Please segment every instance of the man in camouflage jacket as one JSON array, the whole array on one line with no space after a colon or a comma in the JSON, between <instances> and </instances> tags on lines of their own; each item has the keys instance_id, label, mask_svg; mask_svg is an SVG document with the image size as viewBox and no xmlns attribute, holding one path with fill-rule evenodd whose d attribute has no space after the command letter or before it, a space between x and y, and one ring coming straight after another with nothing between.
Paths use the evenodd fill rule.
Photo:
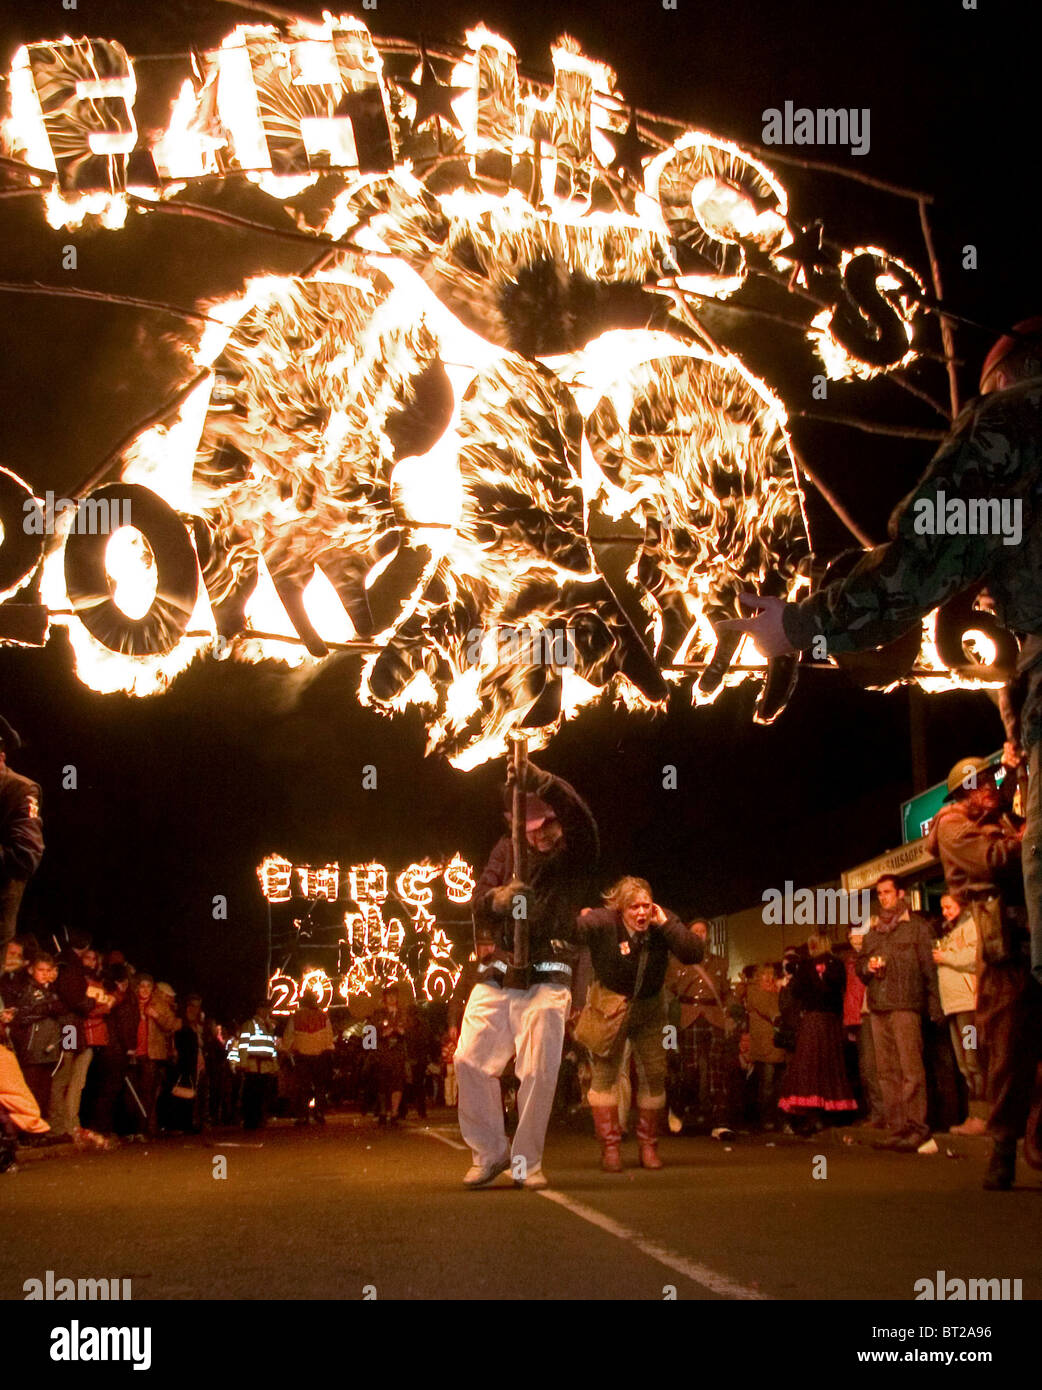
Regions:
<instances>
[{"instance_id":1,"label":"man in camouflage jacket","mask_svg":"<svg viewBox=\"0 0 1042 1390\"><path fill-rule=\"evenodd\" d=\"M1026 963L1016 973L1017 1007L1034 1018L1042 1008L1042 762L1042 317L1024 322L995 345L983 365L979 396L963 409L915 490L895 510L890 521L890 541L869 551L849 575L794 605L775 598L742 595L742 601L756 616L719 622L717 630L749 633L767 658L823 645L829 655L877 648L899 637L935 607L984 580L999 619L1021 639L1018 669L1026 691L1020 718L1020 738L1028 758L1029 786L1023 849L1023 872L1031 937L1032 978ZM923 517L944 508L951 499L977 504L998 501L1008 515L1017 503L1018 543L1001 527L984 528L987 534L952 534L947 527L923 525ZM1007 1137L996 1135L987 1187L1009 1188L1014 1162Z\"/></svg>"}]
</instances>

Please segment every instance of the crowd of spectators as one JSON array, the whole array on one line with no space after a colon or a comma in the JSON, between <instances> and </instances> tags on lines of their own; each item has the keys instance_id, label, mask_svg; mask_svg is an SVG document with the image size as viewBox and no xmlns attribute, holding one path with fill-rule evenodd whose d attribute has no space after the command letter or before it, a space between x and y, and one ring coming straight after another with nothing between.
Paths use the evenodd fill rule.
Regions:
<instances>
[{"instance_id":1,"label":"crowd of spectators","mask_svg":"<svg viewBox=\"0 0 1042 1390\"><path fill-rule=\"evenodd\" d=\"M337 1031L317 995L305 992L293 1013L276 1019L267 1003L239 1025L227 1027L208 1018L198 993L179 998L174 988L130 964L118 949L99 954L86 934L71 930L62 949L50 954L30 935L9 941L0 964L0 1045L5 1063L0 1121L0 1167L11 1166L17 1142L29 1146L71 1144L81 1148L112 1149L121 1143L152 1141L169 1134L209 1134L217 1127L238 1124L257 1130L273 1115L302 1125L323 1124L330 1104L374 1115L378 1123L395 1125L411 1109L426 1118L428 1104L455 1104L454 1053L459 1027L445 1028L445 1006L423 1012L413 1001L400 1006L397 986L385 988L380 1007L366 1020L353 1020L339 1009Z\"/></svg>"},{"instance_id":2,"label":"crowd of spectators","mask_svg":"<svg viewBox=\"0 0 1042 1390\"><path fill-rule=\"evenodd\" d=\"M453 1107L457 1099L453 1059L475 964L472 960L450 1005L422 1006L390 985L366 1020L323 1008L317 995L305 992L293 1013L276 1019L267 1004L234 1028L210 1021L197 994L184 995L131 965L118 950L99 954L85 934L72 931L60 952L48 953L30 936L9 942L0 972L0 1026L41 1124L21 1125L20 1142L101 1148L238 1124L254 1130L276 1115L303 1127L324 1124L328 1108L350 1109L393 1127L412 1110L424 1119L429 1105ZM812 1135L826 1125L856 1121L889 1134L879 1142L910 1151L926 1144L933 1129L983 1134L984 1067L975 1027L977 943L972 914L949 894L935 922L912 910L899 883L888 876L877 883L877 914L834 944L821 929L777 960L749 965L731 982L724 959L707 950L699 966L673 961L664 983L676 1045L667 1044L670 1129L723 1136L738 1130ZM567 1119L584 1116L591 1060L571 1034L581 1001L577 998L564 1049L554 1114ZM624 1124L632 1088L628 1063L618 1087ZM503 1079L503 1105L510 1114L517 1085L509 1068ZM707 941L708 925L698 920L688 930Z\"/></svg>"},{"instance_id":3,"label":"crowd of spectators","mask_svg":"<svg viewBox=\"0 0 1042 1390\"><path fill-rule=\"evenodd\" d=\"M225 1043L222 1032L205 1017L201 996L189 993L179 1002L173 987L132 966L120 951L96 952L88 935L73 930L57 953L48 952L31 936L17 937L7 944L0 972L0 1024L3 1046L14 1055L26 1092L21 1124L14 1122L24 1141L45 1144L72 1143L82 1147L113 1148L121 1138L154 1139L163 1131L199 1132L221 1113L222 1088L209 1082L224 1069Z\"/></svg>"},{"instance_id":4,"label":"crowd of spectators","mask_svg":"<svg viewBox=\"0 0 1042 1390\"><path fill-rule=\"evenodd\" d=\"M888 1135L879 1144L910 1152L927 1143L933 1130L951 1130L964 1135L983 1134L984 1065L975 1020L978 953L972 915L948 894L942 900L940 918L932 919L912 909L900 882L887 875L876 886L878 908L869 922L849 929L842 941L830 942L826 926L815 930L803 944L787 949L780 960L750 964L731 982L710 953L700 966L676 966L665 982L679 1034L670 1073L670 1121L674 1131L727 1133L741 1128L808 1136L829 1125L857 1122ZM690 929L704 935L705 923L693 923Z\"/></svg>"}]
</instances>

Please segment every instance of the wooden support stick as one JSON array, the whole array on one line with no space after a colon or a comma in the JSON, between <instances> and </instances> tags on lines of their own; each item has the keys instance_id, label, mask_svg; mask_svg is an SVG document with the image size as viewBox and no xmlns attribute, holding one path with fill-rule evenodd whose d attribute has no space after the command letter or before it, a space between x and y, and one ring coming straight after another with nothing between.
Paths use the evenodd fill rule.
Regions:
<instances>
[{"instance_id":1,"label":"wooden support stick","mask_svg":"<svg viewBox=\"0 0 1042 1390\"><path fill-rule=\"evenodd\" d=\"M527 845L525 821L526 796L524 785L527 766L527 739L523 736L514 736L512 743L512 763L514 771L512 813L512 843L513 877L524 883L527 870ZM526 902L526 913L520 917L515 917L513 943L513 964L515 969L527 969L529 956L529 927Z\"/></svg>"}]
</instances>

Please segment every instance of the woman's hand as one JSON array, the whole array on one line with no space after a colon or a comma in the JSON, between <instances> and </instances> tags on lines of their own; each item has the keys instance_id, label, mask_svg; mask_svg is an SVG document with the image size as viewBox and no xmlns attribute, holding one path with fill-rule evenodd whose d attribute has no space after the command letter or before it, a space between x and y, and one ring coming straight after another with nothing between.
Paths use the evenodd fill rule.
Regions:
<instances>
[{"instance_id":1,"label":"woman's hand","mask_svg":"<svg viewBox=\"0 0 1042 1390\"><path fill-rule=\"evenodd\" d=\"M656 925L664 925L667 919L664 911L658 904L654 904L651 918L651 922Z\"/></svg>"}]
</instances>

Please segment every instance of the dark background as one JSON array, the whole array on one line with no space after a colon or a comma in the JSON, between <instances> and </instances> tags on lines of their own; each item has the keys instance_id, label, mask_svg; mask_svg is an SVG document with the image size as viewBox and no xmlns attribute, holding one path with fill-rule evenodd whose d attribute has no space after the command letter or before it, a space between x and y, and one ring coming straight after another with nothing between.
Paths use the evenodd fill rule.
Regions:
<instances>
[{"instance_id":1,"label":"dark background","mask_svg":"<svg viewBox=\"0 0 1042 1390\"><path fill-rule=\"evenodd\" d=\"M479 868L499 828L501 762L463 774L424 754L425 734L415 713L389 721L357 707L352 660L336 658L308 681L277 667L197 663L162 697L99 696L77 681L60 629L45 650L0 650L0 707L29 743L13 764L42 783L47 853L23 906L22 926L46 935L63 924L84 926L182 989L202 988L218 1015L251 1006L264 978L265 912L254 869L272 849L303 862L381 860L397 871L412 859L461 852ZM826 0L792 4L680 0L676 12L646 0L587 7L564 3L417 5L381 0L377 11L354 10L378 34L457 40L478 20L513 41L523 69L550 75L549 44L564 30L617 70L621 90L638 105L756 146L766 106L797 105L871 108L871 153L857 160L842 150L803 151L936 196L931 214L948 304L985 328L962 327L956 337L964 399L995 329L1040 310L1033 189L1037 174L1035 87L1026 65L1038 53L1038 20L991 0L968 12L959 0L879 3L847 12ZM938 780L957 757L997 747L1002 727L986 695L860 692L836 672L806 671L785 714L769 729L752 724L753 688L725 692L711 708L691 709L679 693L667 715L635 716L605 708L587 711L556 737L539 761L574 782L589 799L603 827L605 880L622 871L648 875L659 899L685 913L729 912L758 901L764 886L820 881L900 841L899 802L913 792L909 701L923 702L927 780ZM181 323L112 306L0 295L0 460L37 488L73 489L180 378ZM62 283L61 246L78 246L77 285L157 295L179 305L234 290L246 273L299 270L309 258L292 246L170 218L133 218L125 232L51 232L36 199L0 199L4 280ZM69 34L119 38L135 58L216 43L239 22L263 19L227 4L185 0L160 6L81 0L75 13L35 0L3 23L2 66L20 42ZM925 467L932 446L796 421L795 440L873 538L883 538L888 513ZM821 217L836 242L883 245L928 275L914 202L775 162L798 218ZM829 408L934 427L940 420L886 382L830 386ZM811 490L807 500L816 552L827 559L851 540ZM784 350L767 334L747 351L769 382L785 378ZM926 364L920 384L946 400L943 372ZM377 765L378 790L361 790L364 763ZM977 246L979 270L962 270L961 248ZM213 921L211 900L227 895L229 920ZM662 790L664 765L676 765L678 790ZM66 766L77 768L77 789L61 789ZM255 216L282 216L257 194Z\"/></svg>"}]
</instances>

